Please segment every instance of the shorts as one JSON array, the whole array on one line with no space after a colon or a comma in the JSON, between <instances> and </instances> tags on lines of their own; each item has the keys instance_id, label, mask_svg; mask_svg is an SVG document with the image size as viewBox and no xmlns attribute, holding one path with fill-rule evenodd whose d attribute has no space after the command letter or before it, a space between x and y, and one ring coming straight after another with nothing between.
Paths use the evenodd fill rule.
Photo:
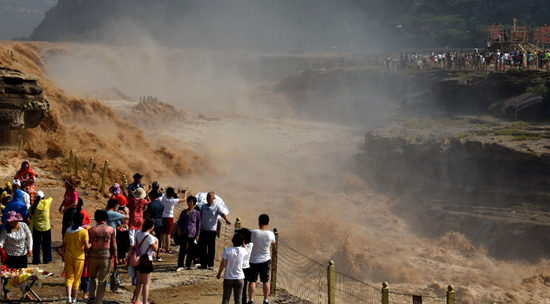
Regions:
<instances>
[{"instance_id":1,"label":"shorts","mask_svg":"<svg viewBox=\"0 0 550 304\"><path fill-rule=\"evenodd\" d=\"M259 274L260 278L260 281L263 283L269 282L270 272L271 260L265 262L256 264L252 263L250 263L250 274L248 278L247 277L247 281L256 283Z\"/></svg>"},{"instance_id":2,"label":"shorts","mask_svg":"<svg viewBox=\"0 0 550 304\"><path fill-rule=\"evenodd\" d=\"M243 272L245 277L245 282L250 282L251 274L251 269L250 267L248 268L243 268Z\"/></svg>"},{"instance_id":3,"label":"shorts","mask_svg":"<svg viewBox=\"0 0 550 304\"><path fill-rule=\"evenodd\" d=\"M164 234L170 235L172 232L174 220L173 218L167 218L163 217L162 220L162 228L161 233Z\"/></svg>"},{"instance_id":4,"label":"shorts","mask_svg":"<svg viewBox=\"0 0 550 304\"><path fill-rule=\"evenodd\" d=\"M153 272L154 268L153 263L148 257L147 255L143 255L140 259L140 263L137 270L140 272L138 273L144 274Z\"/></svg>"}]
</instances>

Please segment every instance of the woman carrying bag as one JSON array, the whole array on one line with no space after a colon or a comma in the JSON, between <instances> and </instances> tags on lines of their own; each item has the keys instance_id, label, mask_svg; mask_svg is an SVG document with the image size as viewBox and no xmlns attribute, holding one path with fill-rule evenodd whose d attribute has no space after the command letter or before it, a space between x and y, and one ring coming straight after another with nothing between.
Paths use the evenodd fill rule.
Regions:
<instances>
[{"instance_id":1,"label":"woman carrying bag","mask_svg":"<svg viewBox=\"0 0 550 304\"><path fill-rule=\"evenodd\" d=\"M176 236L173 238L177 246L179 242L180 247L178 259L178 265L177 272L183 270L185 256L188 255L185 264L188 270L193 269L191 265L193 260L197 255L197 245L199 238L201 227L200 212L194 209L198 200L193 196L189 196L187 199L188 208L182 211L177 223Z\"/></svg>"},{"instance_id":2,"label":"woman carrying bag","mask_svg":"<svg viewBox=\"0 0 550 304\"><path fill-rule=\"evenodd\" d=\"M154 228L154 219L146 219L143 224L142 230L136 232L135 240L136 248L139 253L139 266L136 267L139 281L136 287L132 301L135 304L139 304L140 295L143 294L143 299L142 303L148 304L149 287L153 270L153 253L157 251L158 247L158 239L151 234ZM129 257L129 262L132 263L132 262Z\"/></svg>"},{"instance_id":3,"label":"woman carrying bag","mask_svg":"<svg viewBox=\"0 0 550 304\"><path fill-rule=\"evenodd\" d=\"M4 249L7 256L5 265L11 269L16 269L27 268L27 257L32 256L32 249L33 243L31 231L25 223L20 221L24 220L20 214L13 211L9 211L6 216L6 220L7 224L0 234L0 248ZM5 286L8 282L8 280L4 280L4 300L10 300L8 295L9 291L5 289ZM26 299L30 299L29 295Z\"/></svg>"}]
</instances>

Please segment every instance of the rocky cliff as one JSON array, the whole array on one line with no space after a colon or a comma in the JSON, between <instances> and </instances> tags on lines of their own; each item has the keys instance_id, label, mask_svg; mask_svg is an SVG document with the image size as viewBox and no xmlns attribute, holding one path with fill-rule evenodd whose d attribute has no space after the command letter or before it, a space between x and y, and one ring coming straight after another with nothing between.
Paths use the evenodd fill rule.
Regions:
<instances>
[{"instance_id":1,"label":"rocky cliff","mask_svg":"<svg viewBox=\"0 0 550 304\"><path fill-rule=\"evenodd\" d=\"M451 187L502 190L519 193L523 189L530 189L534 192L550 190L550 128L547 124L549 104L548 95L550 74L545 72L527 71L492 72L485 74L462 71L436 71L405 73L385 73L373 68L351 68L347 69L317 69L300 72L281 80L274 89L287 94L297 112L315 119L327 120L331 119L340 123L358 122L362 125L381 126L365 135L364 151L356 157L364 167L364 174L372 181L394 186L397 190L409 187Z\"/></svg>"},{"instance_id":2,"label":"rocky cliff","mask_svg":"<svg viewBox=\"0 0 550 304\"><path fill-rule=\"evenodd\" d=\"M37 83L38 77L33 75L21 73L20 71L12 69L0 67L0 130L11 130L37 127L41 123L49 109L49 103L42 94L44 90Z\"/></svg>"}]
</instances>

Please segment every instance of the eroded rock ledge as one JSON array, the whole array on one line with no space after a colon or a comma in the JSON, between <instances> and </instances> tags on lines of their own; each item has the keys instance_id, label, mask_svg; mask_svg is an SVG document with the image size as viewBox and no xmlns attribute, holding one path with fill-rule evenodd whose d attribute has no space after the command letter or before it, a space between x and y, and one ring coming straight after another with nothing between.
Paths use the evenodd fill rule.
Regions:
<instances>
[{"instance_id":1,"label":"eroded rock ledge","mask_svg":"<svg viewBox=\"0 0 550 304\"><path fill-rule=\"evenodd\" d=\"M17 70L3 67L0 67L0 130L11 130L37 127L41 123L49 109L49 103L42 94L44 90L36 83L39 79L37 76L23 73Z\"/></svg>"}]
</instances>

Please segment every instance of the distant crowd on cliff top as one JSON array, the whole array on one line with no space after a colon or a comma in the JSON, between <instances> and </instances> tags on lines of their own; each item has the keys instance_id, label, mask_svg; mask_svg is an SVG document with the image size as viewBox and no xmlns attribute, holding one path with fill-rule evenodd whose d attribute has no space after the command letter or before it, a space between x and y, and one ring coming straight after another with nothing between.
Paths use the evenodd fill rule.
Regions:
<instances>
[{"instance_id":1,"label":"distant crowd on cliff top","mask_svg":"<svg viewBox=\"0 0 550 304\"><path fill-rule=\"evenodd\" d=\"M65 194L58 211L63 215L62 225L63 245L59 250L64 262L64 273L67 298L66 303L77 303L78 290L83 290L83 299L88 303L102 304L108 281L112 290L120 284L118 267L128 267L128 273L136 287L131 302L135 304L148 303L149 289L155 260L162 261L161 254L176 254L170 247L171 239L179 246L178 261L174 271L193 270L197 266L207 272L214 271L216 237L219 237L220 219L231 225L227 215L229 211L224 201L213 192L201 193L192 196L185 190L176 191L173 187L161 188L157 181L149 185L147 191L142 181L143 175L135 173L133 183L122 189L118 183L108 188L111 195L104 209L95 210L93 226L90 216L82 207L84 203L78 194L76 182L72 179L65 180ZM32 257L32 264L49 264L52 260L50 209L53 200L35 187L37 175L30 167L30 162L24 161L11 183L7 181L0 197L2 216L0 239L0 259L8 269L28 268L28 258ZM232 239L233 246L224 250L217 275L218 280L224 274L222 303L229 304L232 291L236 304L252 304L258 278L263 284L264 304L268 303L270 287L271 247L275 242L275 234L268 230L269 218L268 214L260 214L258 221L259 228L252 230L244 228L236 231ZM182 211L174 224L174 208L179 203L187 203L187 208ZM9 291L4 280L4 300L10 300ZM42 249L42 261L40 255Z\"/></svg>"},{"instance_id":2,"label":"distant crowd on cliff top","mask_svg":"<svg viewBox=\"0 0 550 304\"><path fill-rule=\"evenodd\" d=\"M513 68L521 70L545 69L550 67L550 50L532 50L524 51L517 49L502 51L490 52L488 47L486 52L482 52L475 46L473 53L461 53L454 51L431 51L429 55L424 55L418 52L406 53L401 53L399 57L389 55L383 60L384 67L387 72L392 72L403 71L407 69L423 70L432 68L465 70L475 70L480 69L506 71L506 69Z\"/></svg>"}]
</instances>

